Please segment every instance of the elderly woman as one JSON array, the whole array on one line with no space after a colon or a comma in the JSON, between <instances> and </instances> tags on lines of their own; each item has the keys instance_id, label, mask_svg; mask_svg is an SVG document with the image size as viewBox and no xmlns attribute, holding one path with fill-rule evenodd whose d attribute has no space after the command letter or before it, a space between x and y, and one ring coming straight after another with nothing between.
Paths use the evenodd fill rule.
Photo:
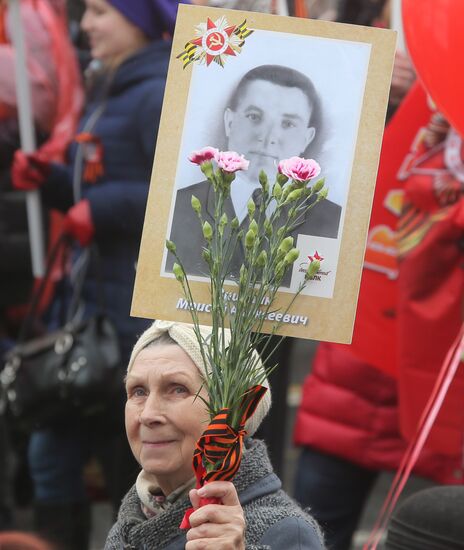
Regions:
<instances>
[{"instance_id":1,"label":"elderly woman","mask_svg":"<svg viewBox=\"0 0 464 550\"><path fill-rule=\"evenodd\" d=\"M156 321L137 342L130 358L126 380L127 399L126 408L126 431L133 454L142 468L135 484L123 500L116 523L110 532L104 549L109 550L126 548L139 549L193 550L198 549L225 550L278 550L319 550L323 549L321 532L312 517L303 512L281 488L281 482L273 471L263 442L249 438L245 440L243 459L238 472L233 482L211 482L196 490L192 465L192 458L196 442L208 424L209 419L203 400L195 397L209 398L202 385L206 370L195 334L190 326L171 322ZM270 404L269 389L246 426L249 435L253 434L268 411ZM191 528L186 532L179 529L184 513L191 505L195 510L190 517ZM199 507L200 498L216 498L221 504L209 504ZM209 329L204 329L204 336L209 335Z\"/></svg>"}]
</instances>

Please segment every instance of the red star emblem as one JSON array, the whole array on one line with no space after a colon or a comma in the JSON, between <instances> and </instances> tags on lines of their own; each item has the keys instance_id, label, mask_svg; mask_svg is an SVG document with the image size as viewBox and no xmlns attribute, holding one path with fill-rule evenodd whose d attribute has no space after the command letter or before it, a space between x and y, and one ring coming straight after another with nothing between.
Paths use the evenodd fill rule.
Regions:
<instances>
[{"instance_id":1,"label":"red star emblem","mask_svg":"<svg viewBox=\"0 0 464 550\"><path fill-rule=\"evenodd\" d=\"M200 47L204 47L203 42L205 38L206 46L206 53L205 57L207 67L214 60L216 56L214 52L217 51L221 53L216 55L224 54L234 56L236 55L233 49L227 43L227 47L223 52L222 49L226 44L226 39L223 33L230 37L236 29L236 25L229 26L222 31L214 32L217 28L216 24L209 18L207 20L207 30L204 35L196 39L189 41L193 44Z\"/></svg>"},{"instance_id":2,"label":"red star emblem","mask_svg":"<svg viewBox=\"0 0 464 550\"><path fill-rule=\"evenodd\" d=\"M316 261L314 260L321 261L325 259L316 251L315 252L313 256L309 255L308 256L310 262Z\"/></svg>"}]
</instances>

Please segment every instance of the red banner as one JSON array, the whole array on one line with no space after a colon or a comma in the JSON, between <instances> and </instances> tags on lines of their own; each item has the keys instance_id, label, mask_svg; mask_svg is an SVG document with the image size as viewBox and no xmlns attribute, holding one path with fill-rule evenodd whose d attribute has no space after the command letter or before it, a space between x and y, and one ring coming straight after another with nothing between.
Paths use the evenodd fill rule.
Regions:
<instances>
[{"instance_id":1,"label":"red banner","mask_svg":"<svg viewBox=\"0 0 464 550\"><path fill-rule=\"evenodd\" d=\"M421 86L417 83L404 100L385 130L369 232L352 344L349 349L366 362L393 376L397 375L397 332L396 312L398 267L395 233L402 205L402 183L397 180L397 174L410 148L419 128L428 122L431 112L427 104L426 96Z\"/></svg>"}]
</instances>

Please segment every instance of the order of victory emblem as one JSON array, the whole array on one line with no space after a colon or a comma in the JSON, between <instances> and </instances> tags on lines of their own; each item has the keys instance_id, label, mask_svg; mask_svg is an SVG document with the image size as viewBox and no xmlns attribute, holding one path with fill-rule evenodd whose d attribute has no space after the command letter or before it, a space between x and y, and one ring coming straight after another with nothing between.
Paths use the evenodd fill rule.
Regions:
<instances>
[{"instance_id":1,"label":"order of victory emblem","mask_svg":"<svg viewBox=\"0 0 464 550\"><path fill-rule=\"evenodd\" d=\"M247 37L254 31L247 28L245 19L240 25L229 25L225 17L222 17L213 22L209 17L206 22L198 24L195 30L196 37L188 42L185 46L184 51L179 54L177 58L182 60L184 70L191 62L197 62L209 66L213 61L223 67L228 56L235 56L240 53Z\"/></svg>"}]
</instances>

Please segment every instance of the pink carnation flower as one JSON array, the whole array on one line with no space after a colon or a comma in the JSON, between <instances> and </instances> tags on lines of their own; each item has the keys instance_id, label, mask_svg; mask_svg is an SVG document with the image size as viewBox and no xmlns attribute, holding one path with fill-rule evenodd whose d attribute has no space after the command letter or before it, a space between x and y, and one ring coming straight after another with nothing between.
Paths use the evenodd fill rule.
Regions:
<instances>
[{"instance_id":1,"label":"pink carnation flower","mask_svg":"<svg viewBox=\"0 0 464 550\"><path fill-rule=\"evenodd\" d=\"M194 151L188 156L188 160L193 163L199 165L209 161L214 160L219 152L215 147L208 146L201 149Z\"/></svg>"},{"instance_id":2,"label":"pink carnation flower","mask_svg":"<svg viewBox=\"0 0 464 550\"><path fill-rule=\"evenodd\" d=\"M243 155L239 155L239 154L233 151L227 151L223 152L221 151L216 155L215 159L219 167L225 172L229 173L233 173L240 170L247 170L249 166L249 161L245 159Z\"/></svg>"},{"instance_id":3,"label":"pink carnation flower","mask_svg":"<svg viewBox=\"0 0 464 550\"><path fill-rule=\"evenodd\" d=\"M301 182L306 182L313 178L318 176L321 170L320 166L314 159L306 159L294 156L288 159L281 160L278 165L278 171L289 178Z\"/></svg>"}]
</instances>

